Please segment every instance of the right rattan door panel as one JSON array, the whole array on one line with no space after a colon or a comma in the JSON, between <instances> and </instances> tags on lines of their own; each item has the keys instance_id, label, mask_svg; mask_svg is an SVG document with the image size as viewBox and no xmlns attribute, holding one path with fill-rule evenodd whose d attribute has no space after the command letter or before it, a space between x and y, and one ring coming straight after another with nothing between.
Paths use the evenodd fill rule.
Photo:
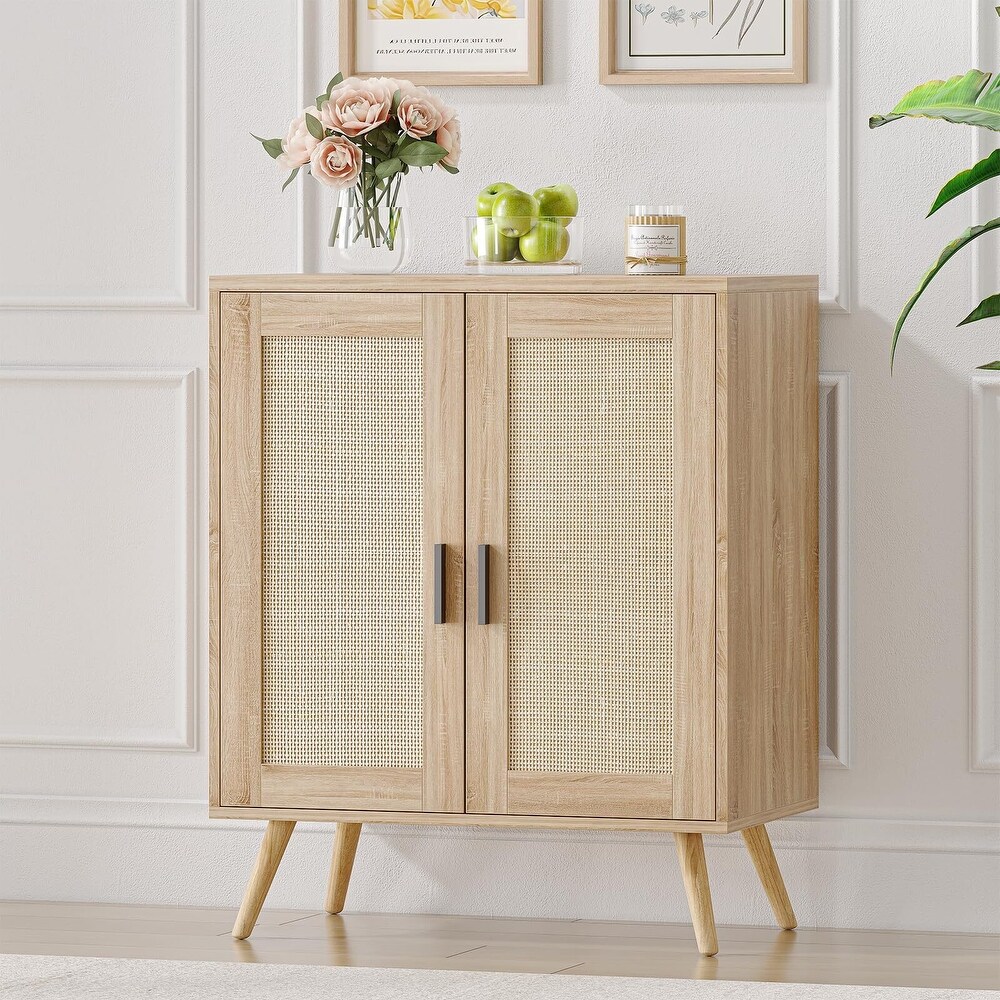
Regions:
<instances>
[{"instance_id":1,"label":"right rattan door panel","mask_svg":"<svg viewBox=\"0 0 1000 1000\"><path fill-rule=\"evenodd\" d=\"M467 548L470 558L467 601L467 811L562 816L715 819L714 653L714 296L532 294L467 296L468 463L467 470Z\"/></svg>"}]
</instances>

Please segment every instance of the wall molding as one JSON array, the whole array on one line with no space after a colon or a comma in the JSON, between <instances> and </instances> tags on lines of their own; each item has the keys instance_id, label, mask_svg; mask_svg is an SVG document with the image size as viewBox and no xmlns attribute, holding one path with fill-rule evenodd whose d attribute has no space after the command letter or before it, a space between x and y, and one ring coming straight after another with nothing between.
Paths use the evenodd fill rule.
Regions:
<instances>
[{"instance_id":1,"label":"wall molding","mask_svg":"<svg viewBox=\"0 0 1000 1000\"><path fill-rule=\"evenodd\" d=\"M971 376L971 501L970 536L971 576L970 771L1000 772L1000 375L983 373Z\"/></svg>"},{"instance_id":2,"label":"wall molding","mask_svg":"<svg viewBox=\"0 0 1000 1000\"><path fill-rule=\"evenodd\" d=\"M827 281L820 291L820 305L823 313L848 314L852 311L853 229L851 166L852 162L852 16L850 0L837 0L832 4L831 47L831 77L828 96L826 229L827 233ZM295 92L298 106L305 107L312 102L319 76L315 39L323 37L320 5L304 0L295 0L298 45ZM318 241L317 220L320 208L314 185L298 184L296 204L297 238L296 256L298 272L305 273L316 270L313 249Z\"/></svg>"},{"instance_id":3,"label":"wall molding","mask_svg":"<svg viewBox=\"0 0 1000 1000\"><path fill-rule=\"evenodd\" d=\"M1000 856L1000 823L806 815L775 821L768 826L775 847L782 850L944 854ZM0 826L43 826L214 831L222 833L263 829L264 821L208 819L206 804L200 800L77 797L46 795L0 795ZM473 841L561 844L664 844L671 834L620 831L512 829L480 827L419 826L367 824L365 835L393 839ZM735 835L709 835L709 847L742 849L742 838ZM303 822L295 830L330 837L331 823Z\"/></svg>"},{"instance_id":4,"label":"wall molding","mask_svg":"<svg viewBox=\"0 0 1000 1000\"><path fill-rule=\"evenodd\" d=\"M183 193L176 206L179 241L176 269L181 285L171 293L157 296L104 295L52 297L42 296L0 297L0 310L79 311L105 310L183 312L198 310L198 273L199 269L198 206L197 180L198 176L199 90L199 24L197 0L175 0L180 4L182 15L179 43L179 55L181 63L180 130L182 141L178 154L181 166Z\"/></svg>"},{"instance_id":5,"label":"wall molding","mask_svg":"<svg viewBox=\"0 0 1000 1000\"><path fill-rule=\"evenodd\" d=\"M50 383L68 382L123 383L171 386L176 396L174 442L177 466L180 471L177 481L177 506L181 513L184 543L174 595L180 632L177 642L179 653L176 663L176 679L181 693L179 710L175 719L175 732L164 737L140 740L116 739L83 739L47 734L0 735L0 747L12 747L193 752L197 750L196 726L198 699L197 659L198 607L196 518L198 503L197 465L197 370L181 368L70 367L0 367L0 383L31 381Z\"/></svg>"},{"instance_id":6,"label":"wall molding","mask_svg":"<svg viewBox=\"0 0 1000 1000\"><path fill-rule=\"evenodd\" d=\"M820 377L820 762L822 767L844 769L851 767L851 510L850 487L850 374L846 372L822 372Z\"/></svg>"}]
</instances>

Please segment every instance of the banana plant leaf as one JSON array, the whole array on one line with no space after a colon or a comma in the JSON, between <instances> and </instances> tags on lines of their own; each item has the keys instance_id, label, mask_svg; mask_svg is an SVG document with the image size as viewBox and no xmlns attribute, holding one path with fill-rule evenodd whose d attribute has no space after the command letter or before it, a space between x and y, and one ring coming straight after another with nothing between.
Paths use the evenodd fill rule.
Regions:
<instances>
[{"instance_id":1,"label":"banana plant leaf","mask_svg":"<svg viewBox=\"0 0 1000 1000\"><path fill-rule=\"evenodd\" d=\"M895 352L901 331L910 313L925 290L947 262L966 246L984 234L1000 229L1000 217L982 225L969 228L956 239L945 247L937 261L924 276L917 288L904 307L895 326L890 355L890 371L893 365Z\"/></svg>"},{"instance_id":2,"label":"banana plant leaf","mask_svg":"<svg viewBox=\"0 0 1000 1000\"><path fill-rule=\"evenodd\" d=\"M958 325L962 326L985 319L1000 316L1000 294L996 294L986 298Z\"/></svg>"},{"instance_id":3,"label":"banana plant leaf","mask_svg":"<svg viewBox=\"0 0 1000 1000\"><path fill-rule=\"evenodd\" d=\"M978 367L978 370L1000 371L1000 361L995 361Z\"/></svg>"},{"instance_id":4,"label":"banana plant leaf","mask_svg":"<svg viewBox=\"0 0 1000 1000\"><path fill-rule=\"evenodd\" d=\"M1000 150L996 150L971 168L958 174L942 188L928 214L928 218L953 199L971 190L983 182L1000 176Z\"/></svg>"},{"instance_id":5,"label":"banana plant leaf","mask_svg":"<svg viewBox=\"0 0 1000 1000\"><path fill-rule=\"evenodd\" d=\"M955 76L946 81L929 81L910 91L889 114L870 117L870 127L875 128L904 117L921 117L941 119L954 123L972 125L1000 131L1000 74L994 75L973 69L963 76Z\"/></svg>"}]
</instances>

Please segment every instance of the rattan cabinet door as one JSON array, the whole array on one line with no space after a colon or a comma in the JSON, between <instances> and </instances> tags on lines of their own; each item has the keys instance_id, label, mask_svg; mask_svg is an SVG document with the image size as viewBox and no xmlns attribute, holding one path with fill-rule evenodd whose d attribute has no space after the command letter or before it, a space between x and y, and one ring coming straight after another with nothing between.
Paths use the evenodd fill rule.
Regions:
<instances>
[{"instance_id":1,"label":"rattan cabinet door","mask_svg":"<svg viewBox=\"0 0 1000 1000\"><path fill-rule=\"evenodd\" d=\"M462 811L464 794L463 452L464 304L462 295L223 294L221 304L221 510L220 799L224 806Z\"/></svg>"},{"instance_id":2,"label":"rattan cabinet door","mask_svg":"<svg viewBox=\"0 0 1000 1000\"><path fill-rule=\"evenodd\" d=\"M467 811L474 813L598 817L715 819L715 365L715 296L536 294L467 296L468 463L467 468Z\"/></svg>"}]
</instances>

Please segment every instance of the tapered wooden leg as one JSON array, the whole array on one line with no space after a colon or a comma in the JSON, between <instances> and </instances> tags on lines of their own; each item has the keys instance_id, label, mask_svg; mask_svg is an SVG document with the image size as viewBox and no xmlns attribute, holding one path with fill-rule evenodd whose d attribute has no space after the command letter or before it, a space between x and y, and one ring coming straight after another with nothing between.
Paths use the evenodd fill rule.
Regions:
<instances>
[{"instance_id":1,"label":"tapered wooden leg","mask_svg":"<svg viewBox=\"0 0 1000 1000\"><path fill-rule=\"evenodd\" d=\"M699 833L677 832L675 839L697 943L701 953L706 956L712 956L718 953L718 943L702 837Z\"/></svg>"},{"instance_id":2,"label":"tapered wooden leg","mask_svg":"<svg viewBox=\"0 0 1000 1000\"><path fill-rule=\"evenodd\" d=\"M778 925L787 930L795 929L797 922L773 850L765 825L760 825L742 830L742 834L750 855L771 905Z\"/></svg>"},{"instance_id":3,"label":"tapered wooden leg","mask_svg":"<svg viewBox=\"0 0 1000 1000\"><path fill-rule=\"evenodd\" d=\"M326 911L331 914L337 914L343 911L362 826L361 823L337 823L325 907Z\"/></svg>"},{"instance_id":4,"label":"tapered wooden leg","mask_svg":"<svg viewBox=\"0 0 1000 1000\"><path fill-rule=\"evenodd\" d=\"M233 927L232 936L242 941L251 935L295 825L295 821L268 821L268 823L250 880L247 886L242 904Z\"/></svg>"}]
</instances>

